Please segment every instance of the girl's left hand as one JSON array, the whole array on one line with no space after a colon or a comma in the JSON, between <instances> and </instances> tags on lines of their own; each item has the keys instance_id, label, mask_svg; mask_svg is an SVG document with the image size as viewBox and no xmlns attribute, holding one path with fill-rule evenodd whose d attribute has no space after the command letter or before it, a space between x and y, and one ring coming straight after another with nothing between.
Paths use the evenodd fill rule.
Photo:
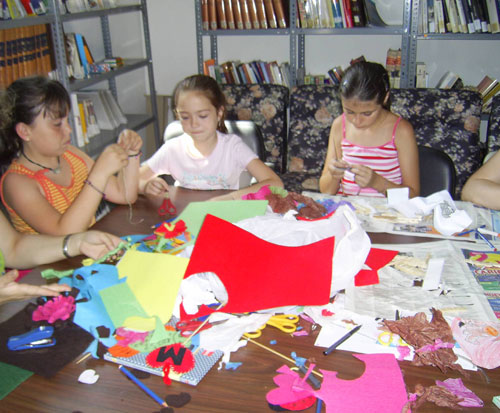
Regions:
<instances>
[{"instance_id":1,"label":"girl's left hand","mask_svg":"<svg viewBox=\"0 0 500 413\"><path fill-rule=\"evenodd\" d=\"M134 131L129 129L125 129L119 135L117 143L130 154L137 154L141 150L143 143L142 139L140 135Z\"/></svg>"},{"instance_id":2,"label":"girl's left hand","mask_svg":"<svg viewBox=\"0 0 500 413\"><path fill-rule=\"evenodd\" d=\"M377 177L377 174L370 168L366 166L362 165L352 165L350 170L354 175L354 179L357 185L362 188L368 187L372 188Z\"/></svg>"}]
</instances>

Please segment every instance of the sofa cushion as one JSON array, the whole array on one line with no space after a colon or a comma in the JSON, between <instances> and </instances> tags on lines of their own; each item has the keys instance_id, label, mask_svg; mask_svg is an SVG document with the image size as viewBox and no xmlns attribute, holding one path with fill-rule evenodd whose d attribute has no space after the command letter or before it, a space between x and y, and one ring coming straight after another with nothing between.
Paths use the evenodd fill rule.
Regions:
<instances>
[{"instance_id":1,"label":"sofa cushion","mask_svg":"<svg viewBox=\"0 0 500 413\"><path fill-rule=\"evenodd\" d=\"M248 85L224 84L220 87L226 96L227 103L226 108L226 120L251 120L258 125L262 134L264 142L265 160L266 163L272 164L274 170L279 173L283 170L285 163L285 159L287 135L287 114L289 90L286 86L271 84L256 84Z\"/></svg>"},{"instance_id":2,"label":"sofa cushion","mask_svg":"<svg viewBox=\"0 0 500 413\"><path fill-rule=\"evenodd\" d=\"M480 116L482 100L478 92L463 89L459 90L435 89L393 89L391 93L391 110L409 121L413 126L418 144L432 147L443 151L450 156L454 163L457 171L457 178L456 197L460 197L461 189L468 178L481 164L483 152L479 137Z\"/></svg>"},{"instance_id":3,"label":"sofa cushion","mask_svg":"<svg viewBox=\"0 0 500 413\"><path fill-rule=\"evenodd\" d=\"M496 151L500 149L500 95L498 95L493 97L491 108L491 112L489 118L488 124L487 139L488 149L487 147L488 153Z\"/></svg>"},{"instance_id":4,"label":"sofa cushion","mask_svg":"<svg viewBox=\"0 0 500 413\"><path fill-rule=\"evenodd\" d=\"M337 87L332 85L302 85L292 88L290 96L290 116L288 142L287 169L286 173L281 175L286 189L298 192L305 190L319 191L319 178L321 174L328 145L328 141L331 125L334 119L342 113L342 107Z\"/></svg>"}]
</instances>

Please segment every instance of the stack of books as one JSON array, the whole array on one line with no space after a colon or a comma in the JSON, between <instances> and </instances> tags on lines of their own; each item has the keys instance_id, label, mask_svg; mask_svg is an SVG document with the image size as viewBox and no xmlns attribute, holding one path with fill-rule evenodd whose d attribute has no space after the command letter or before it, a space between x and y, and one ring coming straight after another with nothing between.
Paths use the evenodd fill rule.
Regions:
<instances>
[{"instance_id":1,"label":"stack of books","mask_svg":"<svg viewBox=\"0 0 500 413\"><path fill-rule=\"evenodd\" d=\"M363 27L367 25L367 16L365 12L364 0L297 0L298 20L297 25L302 28L342 28Z\"/></svg>"},{"instance_id":2,"label":"stack of books","mask_svg":"<svg viewBox=\"0 0 500 413\"><path fill-rule=\"evenodd\" d=\"M288 0L201 0L202 20L202 24L203 30L234 29L271 29L284 28L288 27L287 19L288 13Z\"/></svg>"},{"instance_id":3,"label":"stack of books","mask_svg":"<svg viewBox=\"0 0 500 413\"><path fill-rule=\"evenodd\" d=\"M238 61L227 61L217 66L214 59L209 59L204 62L204 74L213 77L219 84L277 84L290 87L290 73L288 61L280 64L275 61L267 62L257 60L246 63L242 63Z\"/></svg>"},{"instance_id":4,"label":"stack of books","mask_svg":"<svg viewBox=\"0 0 500 413\"><path fill-rule=\"evenodd\" d=\"M476 33L483 32L496 33L500 32L499 19L499 11L500 3L496 0L420 0L420 18L419 25L421 33Z\"/></svg>"},{"instance_id":5,"label":"stack of books","mask_svg":"<svg viewBox=\"0 0 500 413\"><path fill-rule=\"evenodd\" d=\"M0 87L5 88L18 78L35 75L51 75L54 71L52 52L49 43L50 34L45 24L40 25L28 26L0 30Z\"/></svg>"},{"instance_id":6,"label":"stack of books","mask_svg":"<svg viewBox=\"0 0 500 413\"><path fill-rule=\"evenodd\" d=\"M101 130L113 130L117 128L121 125L127 123L127 119L117 102L109 90L104 89L100 90L89 90L70 93L71 103L71 109L75 127L74 131L78 147L82 147L89 143L90 139L99 134Z\"/></svg>"},{"instance_id":7,"label":"stack of books","mask_svg":"<svg viewBox=\"0 0 500 413\"><path fill-rule=\"evenodd\" d=\"M451 71L448 71L444 73L444 74L438 82L436 86L436 88L447 89L460 89L464 87L463 82L459 75Z\"/></svg>"},{"instance_id":8,"label":"stack of books","mask_svg":"<svg viewBox=\"0 0 500 413\"><path fill-rule=\"evenodd\" d=\"M477 86L477 89L481 95L483 100L483 104L482 111L488 114L491 110L491 103L494 96L500 92L500 84L497 79L492 78L486 75L479 83Z\"/></svg>"},{"instance_id":9,"label":"stack of books","mask_svg":"<svg viewBox=\"0 0 500 413\"><path fill-rule=\"evenodd\" d=\"M386 62L386 69L388 73L389 77L390 87L393 88L400 88L400 83L401 75L400 77L401 67L401 49L388 49L387 53Z\"/></svg>"},{"instance_id":10,"label":"stack of books","mask_svg":"<svg viewBox=\"0 0 500 413\"><path fill-rule=\"evenodd\" d=\"M59 0L59 9L62 14L71 13L75 13L99 9L107 9L116 7L117 5L115 0Z\"/></svg>"}]
</instances>

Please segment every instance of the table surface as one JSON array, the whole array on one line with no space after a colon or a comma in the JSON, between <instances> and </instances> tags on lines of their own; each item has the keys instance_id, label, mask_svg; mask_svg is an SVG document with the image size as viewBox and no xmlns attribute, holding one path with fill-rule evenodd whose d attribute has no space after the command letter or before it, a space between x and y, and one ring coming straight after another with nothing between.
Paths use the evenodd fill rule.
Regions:
<instances>
[{"instance_id":1,"label":"table surface","mask_svg":"<svg viewBox=\"0 0 500 413\"><path fill-rule=\"evenodd\" d=\"M0 412L85 412L148 412L159 411L160 406L123 375L114 363L89 358L77 365L78 358L49 379L34 375L0 401ZM191 401L186 406L174 410L187 413L236 412L246 413L270 411L265 395L276 386L273 381L277 369L288 363L277 355L250 342L246 346L231 354L231 361L243 363L235 370L217 370L218 363L208 373L197 386L174 382L167 388L161 378L153 375L143 382L161 397L187 392L191 395ZM294 352L299 356L315 361L318 369L337 371L340 379L355 379L363 374L364 365L349 352L336 351L325 357L321 351L325 349L313 346L319 330L312 331L308 336L295 337L268 326L256 341L288 357ZM444 380L448 378L462 378L464 384L484 401L485 407L481 409L466 409L472 411L493 412L498 410L492 403L493 396L500 395L500 369L486 370L489 381L479 372L470 372L470 378L453 371L443 374L436 367L414 367L407 361L399 362L407 388L412 392L417 384L428 386L435 384L435 380ZM130 234L151 233L151 227L164 219L157 214L158 201L141 197L132 207L132 214L128 206L118 206L96 224L96 228L109 231L121 236ZM170 197L180 212L188 202L203 200L220 193L175 189ZM370 234L373 243L395 243L424 241L421 237L394 236L387 234ZM40 270L47 267L59 269L79 267L81 257L41 267L33 271L28 277L40 281ZM94 369L100 377L96 384L90 385L82 384L77 381L78 377L85 369ZM452 411L427 402L417 411L422 412ZM9 304L3 307L13 312L16 307ZM304 412L317 412L314 405ZM307 328L311 326L302 319L300 324ZM278 342L274 345L270 344L271 339Z\"/></svg>"}]
</instances>

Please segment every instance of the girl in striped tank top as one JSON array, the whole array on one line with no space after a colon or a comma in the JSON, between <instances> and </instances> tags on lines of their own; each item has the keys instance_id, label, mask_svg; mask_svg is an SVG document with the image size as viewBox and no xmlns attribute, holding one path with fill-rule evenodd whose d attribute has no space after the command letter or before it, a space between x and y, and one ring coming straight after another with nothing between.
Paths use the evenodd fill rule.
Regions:
<instances>
[{"instance_id":1,"label":"girl in striped tank top","mask_svg":"<svg viewBox=\"0 0 500 413\"><path fill-rule=\"evenodd\" d=\"M342 79L340 90L344 113L335 119L331 128L327 153L325 163L320 180L320 189L322 193L347 195L359 195L384 197L389 188L409 187L409 197L418 196L420 189L417 144L411 124L390 111L389 106L389 80L387 72L383 66L377 63L363 61L352 64L346 71Z\"/></svg>"},{"instance_id":2,"label":"girl in striped tank top","mask_svg":"<svg viewBox=\"0 0 500 413\"><path fill-rule=\"evenodd\" d=\"M83 151L69 143L71 130L69 123L70 101L69 94L61 83L41 76L35 76L15 80L0 97L0 164L7 168L0 181L0 195L13 224L19 232L61 235L84 231L95 222L94 216L102 198L120 204L135 203L138 192L139 157L143 139L131 130L122 131L117 143L107 146L95 161Z\"/></svg>"}]
</instances>

